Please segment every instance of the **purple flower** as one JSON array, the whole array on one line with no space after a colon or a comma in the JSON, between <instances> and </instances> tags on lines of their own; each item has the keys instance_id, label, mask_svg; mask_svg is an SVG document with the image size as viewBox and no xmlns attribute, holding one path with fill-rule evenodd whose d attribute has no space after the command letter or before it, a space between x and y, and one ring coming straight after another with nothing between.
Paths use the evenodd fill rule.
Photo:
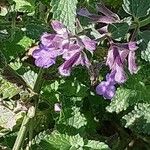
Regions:
<instances>
[{"instance_id":1,"label":"purple flower","mask_svg":"<svg viewBox=\"0 0 150 150\"><path fill-rule=\"evenodd\" d=\"M79 38L75 39L74 38L74 43L67 45L66 44L67 50L66 49L63 55L63 59L64 57L65 61L59 68L59 73L64 76L69 76L71 72L71 68L75 66L80 65L88 67L90 66L90 63L84 51L84 48L91 52L92 54L93 52L96 48L96 42L90 39L89 37L85 36L80 36Z\"/></svg>"},{"instance_id":2,"label":"purple flower","mask_svg":"<svg viewBox=\"0 0 150 150\"><path fill-rule=\"evenodd\" d=\"M98 23L102 23L106 24L105 26L97 30L101 33L106 33L107 31L108 24L110 24L120 21L120 20L119 16L111 11L102 4L97 4L97 11L101 13L101 15L98 15L90 13L86 8L84 8L80 9L77 13L78 13L78 15L86 17L93 21Z\"/></svg>"},{"instance_id":3,"label":"purple flower","mask_svg":"<svg viewBox=\"0 0 150 150\"><path fill-rule=\"evenodd\" d=\"M44 33L41 37L40 43L38 47L32 54L32 55L35 59L35 62L36 66L43 68L47 68L55 64L56 57L61 55L63 54L63 50L62 48L65 43L69 42L68 39L68 32L67 30L60 22L56 21L52 21L52 23L51 23L53 28L56 32L58 34L54 34Z\"/></svg>"},{"instance_id":4,"label":"purple flower","mask_svg":"<svg viewBox=\"0 0 150 150\"><path fill-rule=\"evenodd\" d=\"M108 99L112 99L115 94L116 89L114 85L115 85L116 81L115 83L114 76L115 74L112 72L111 74L107 74L106 77L106 81L102 81L96 88L96 93L99 95L103 95L104 98Z\"/></svg>"},{"instance_id":5,"label":"purple flower","mask_svg":"<svg viewBox=\"0 0 150 150\"><path fill-rule=\"evenodd\" d=\"M54 63L55 65L55 57L52 57L50 52L45 50L46 49L36 49L32 54L32 55L35 59L35 62L36 66L43 68L47 68L53 65Z\"/></svg>"},{"instance_id":6,"label":"purple flower","mask_svg":"<svg viewBox=\"0 0 150 150\"><path fill-rule=\"evenodd\" d=\"M113 71L111 72L115 72L114 78L117 83L124 83L126 80L126 76L123 68L123 64L121 56L117 47L115 47L111 46L109 50L107 58L106 65L110 66L108 67Z\"/></svg>"},{"instance_id":7,"label":"purple flower","mask_svg":"<svg viewBox=\"0 0 150 150\"><path fill-rule=\"evenodd\" d=\"M57 21L52 21L52 23L51 24L56 33L51 34L47 33L44 33L41 37L40 43L38 47L32 54L32 55L35 59L35 62L36 66L44 68L47 68L55 64L56 59L58 56L62 56L62 57L65 61L59 68L59 73L64 76L69 76L71 72L71 68L75 66L80 65L84 66L89 67L90 63L86 55L85 50L85 49L91 52L92 54L96 47L96 42L92 40L88 37L84 35L78 36L73 36L61 22Z\"/></svg>"},{"instance_id":8,"label":"purple flower","mask_svg":"<svg viewBox=\"0 0 150 150\"><path fill-rule=\"evenodd\" d=\"M111 70L116 72L115 75L115 81L118 83L124 83L126 81L126 77L124 69L124 65L126 61L127 58L128 60L128 68L131 74L136 73L138 68L137 67L135 61L136 57L135 59L135 51L137 48L136 43L134 42L131 42L127 43L122 43L124 44L116 43L112 43L108 52L107 58L106 65L108 65Z\"/></svg>"}]
</instances>

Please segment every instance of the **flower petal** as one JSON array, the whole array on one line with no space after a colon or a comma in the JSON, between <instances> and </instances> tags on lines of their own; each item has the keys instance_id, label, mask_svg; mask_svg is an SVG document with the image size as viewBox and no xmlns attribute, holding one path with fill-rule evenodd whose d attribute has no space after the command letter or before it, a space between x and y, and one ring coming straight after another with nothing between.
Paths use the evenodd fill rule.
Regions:
<instances>
[{"instance_id":1,"label":"flower petal","mask_svg":"<svg viewBox=\"0 0 150 150\"><path fill-rule=\"evenodd\" d=\"M39 49L35 50L32 54L32 56L36 59L35 62L36 66L44 68L47 68L54 64L55 64L55 59L56 58L52 57L51 53L43 49Z\"/></svg>"},{"instance_id":2,"label":"flower petal","mask_svg":"<svg viewBox=\"0 0 150 150\"><path fill-rule=\"evenodd\" d=\"M102 81L96 88L96 93L99 95L103 95L106 91L107 87L109 83L105 81Z\"/></svg>"},{"instance_id":3,"label":"flower petal","mask_svg":"<svg viewBox=\"0 0 150 150\"><path fill-rule=\"evenodd\" d=\"M115 81L120 84L124 83L126 81L126 77L125 72L122 66L120 66L117 64L116 63L115 69L116 73L115 74Z\"/></svg>"},{"instance_id":4,"label":"flower petal","mask_svg":"<svg viewBox=\"0 0 150 150\"><path fill-rule=\"evenodd\" d=\"M138 46L136 46L136 42L129 42L128 44L129 50L134 51L138 49Z\"/></svg>"},{"instance_id":5,"label":"flower petal","mask_svg":"<svg viewBox=\"0 0 150 150\"><path fill-rule=\"evenodd\" d=\"M116 89L114 85L110 85L108 86L106 92L102 95L107 99L112 99L114 97Z\"/></svg>"},{"instance_id":6,"label":"flower petal","mask_svg":"<svg viewBox=\"0 0 150 150\"><path fill-rule=\"evenodd\" d=\"M115 59L114 54L114 48L110 47L110 48L107 55L106 65L108 65L111 70L114 64Z\"/></svg>"},{"instance_id":7,"label":"flower petal","mask_svg":"<svg viewBox=\"0 0 150 150\"><path fill-rule=\"evenodd\" d=\"M113 18L114 22L116 20L120 20L118 15L109 10L109 9L102 4L98 3L100 4L97 4L97 10L107 16Z\"/></svg>"},{"instance_id":8,"label":"flower petal","mask_svg":"<svg viewBox=\"0 0 150 150\"><path fill-rule=\"evenodd\" d=\"M35 60L36 67L37 66L43 68L48 68L54 64L55 64L55 59L50 58L46 57L48 58L39 57L39 58Z\"/></svg>"},{"instance_id":9,"label":"flower petal","mask_svg":"<svg viewBox=\"0 0 150 150\"><path fill-rule=\"evenodd\" d=\"M61 110L61 104L59 103L55 103L54 106L54 111L56 112L60 112Z\"/></svg>"},{"instance_id":10,"label":"flower petal","mask_svg":"<svg viewBox=\"0 0 150 150\"><path fill-rule=\"evenodd\" d=\"M96 41L90 39L89 37L85 36L80 36L81 39L86 49L90 51L94 51L96 48Z\"/></svg>"},{"instance_id":11,"label":"flower petal","mask_svg":"<svg viewBox=\"0 0 150 150\"><path fill-rule=\"evenodd\" d=\"M71 72L71 68L65 69L64 68L64 64L62 64L58 69L60 74L63 76L70 76Z\"/></svg>"},{"instance_id":12,"label":"flower petal","mask_svg":"<svg viewBox=\"0 0 150 150\"><path fill-rule=\"evenodd\" d=\"M112 71L109 75L109 72L106 76L106 81L110 83L112 85L116 84L115 77L115 75L116 71Z\"/></svg>"},{"instance_id":13,"label":"flower petal","mask_svg":"<svg viewBox=\"0 0 150 150\"><path fill-rule=\"evenodd\" d=\"M70 76L71 69L75 64L76 66L76 63L80 56L80 55L79 51L78 53L75 53L70 59L65 61L59 68L59 73L64 76Z\"/></svg>"},{"instance_id":14,"label":"flower petal","mask_svg":"<svg viewBox=\"0 0 150 150\"><path fill-rule=\"evenodd\" d=\"M86 17L88 17L92 14L85 8L83 8L78 11L77 12L78 15Z\"/></svg>"},{"instance_id":15,"label":"flower petal","mask_svg":"<svg viewBox=\"0 0 150 150\"><path fill-rule=\"evenodd\" d=\"M78 53L75 53L70 59L65 61L63 69L67 69L70 68L75 64L78 59L80 55L79 51Z\"/></svg>"},{"instance_id":16,"label":"flower petal","mask_svg":"<svg viewBox=\"0 0 150 150\"><path fill-rule=\"evenodd\" d=\"M104 16L98 16L100 17L96 19L98 20L95 19L94 21L101 23L109 24L114 22L114 19L112 17Z\"/></svg>"},{"instance_id":17,"label":"flower petal","mask_svg":"<svg viewBox=\"0 0 150 150\"><path fill-rule=\"evenodd\" d=\"M51 24L53 28L56 32L58 34L62 35L66 35L67 37L68 33L66 27L60 22L56 20L53 20L51 23Z\"/></svg>"},{"instance_id":18,"label":"flower petal","mask_svg":"<svg viewBox=\"0 0 150 150\"><path fill-rule=\"evenodd\" d=\"M135 56L135 52L130 51L128 57L128 68L131 74L136 73L137 73L138 69L138 68L135 62L136 57Z\"/></svg>"}]
</instances>

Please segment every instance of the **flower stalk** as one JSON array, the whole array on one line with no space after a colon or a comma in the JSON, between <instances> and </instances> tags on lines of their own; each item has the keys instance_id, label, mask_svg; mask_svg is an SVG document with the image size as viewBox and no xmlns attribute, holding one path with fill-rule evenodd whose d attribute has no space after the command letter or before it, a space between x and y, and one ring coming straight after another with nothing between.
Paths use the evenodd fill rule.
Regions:
<instances>
[{"instance_id":1,"label":"flower stalk","mask_svg":"<svg viewBox=\"0 0 150 150\"><path fill-rule=\"evenodd\" d=\"M29 123L33 121L31 120L34 119L36 111L36 110L38 103L39 99L38 95L40 92L43 81L42 79L43 73L44 72L42 68L39 71L38 76L35 83L33 90L36 94L37 92L37 95L34 95L33 98L35 104L33 105L35 106L31 106L28 111L26 115L25 115L20 129L18 133L18 135L16 139L15 143L12 150L20 150L23 144L24 140L26 136L26 134L28 130L29 125L32 125ZM31 142L32 135L30 135L30 140Z\"/></svg>"}]
</instances>

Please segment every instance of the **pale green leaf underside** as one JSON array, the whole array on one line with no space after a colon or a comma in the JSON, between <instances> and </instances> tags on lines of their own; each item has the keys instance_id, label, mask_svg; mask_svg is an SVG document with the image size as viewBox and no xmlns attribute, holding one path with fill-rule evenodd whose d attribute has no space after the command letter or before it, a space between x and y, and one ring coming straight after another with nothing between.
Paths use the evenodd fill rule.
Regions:
<instances>
[{"instance_id":1,"label":"pale green leaf underside","mask_svg":"<svg viewBox=\"0 0 150 150\"><path fill-rule=\"evenodd\" d=\"M51 10L53 13L53 19L54 19L61 21L74 35L75 31L75 24L76 10L77 0L52 0L51 2L52 10Z\"/></svg>"},{"instance_id":2,"label":"pale green leaf underside","mask_svg":"<svg viewBox=\"0 0 150 150\"><path fill-rule=\"evenodd\" d=\"M1 94L3 99L10 98L11 98L16 95L22 91L23 90L16 85L9 82L5 80L1 77L0 78L0 94Z\"/></svg>"},{"instance_id":3,"label":"pale green leaf underside","mask_svg":"<svg viewBox=\"0 0 150 150\"><path fill-rule=\"evenodd\" d=\"M30 70L28 71L25 73L24 72L23 78L27 84L27 85L33 89L35 83L37 78L37 73L33 72L35 71Z\"/></svg>"},{"instance_id":4,"label":"pale green leaf underside","mask_svg":"<svg viewBox=\"0 0 150 150\"><path fill-rule=\"evenodd\" d=\"M127 109L130 105L131 98L133 102L134 99L132 99L136 96L136 92L134 90L122 88L118 88L115 96L112 100L109 106L105 109L108 109L106 110L112 113L113 112L120 113L122 111Z\"/></svg>"},{"instance_id":5,"label":"pale green leaf underside","mask_svg":"<svg viewBox=\"0 0 150 150\"><path fill-rule=\"evenodd\" d=\"M146 103L141 103L137 104L131 112L126 115L122 117L123 121L125 121L125 127L127 128L131 128L133 130L137 131L139 133L149 134L150 136L150 129L149 131L150 127L150 104Z\"/></svg>"},{"instance_id":6,"label":"pale green leaf underside","mask_svg":"<svg viewBox=\"0 0 150 150\"><path fill-rule=\"evenodd\" d=\"M111 149L107 146L109 145L107 145L103 142L96 141L92 140L88 140L88 143L83 147L87 147L91 149L92 150L109 150Z\"/></svg>"},{"instance_id":7,"label":"pale green leaf underside","mask_svg":"<svg viewBox=\"0 0 150 150\"><path fill-rule=\"evenodd\" d=\"M64 113L64 118L63 116L62 120L58 123L70 126L75 128L78 129L84 126L86 126L87 122L87 121L84 115L80 112L80 108L76 107L71 107L73 108L66 108L63 113Z\"/></svg>"},{"instance_id":8,"label":"pale green leaf underside","mask_svg":"<svg viewBox=\"0 0 150 150\"><path fill-rule=\"evenodd\" d=\"M46 139L46 143L47 141L51 146L51 148L59 149L64 150L70 150L72 147L77 148L82 147L84 146L84 142L82 136L81 138L79 134L72 136L70 136L66 134L62 134L57 131L53 131Z\"/></svg>"}]
</instances>

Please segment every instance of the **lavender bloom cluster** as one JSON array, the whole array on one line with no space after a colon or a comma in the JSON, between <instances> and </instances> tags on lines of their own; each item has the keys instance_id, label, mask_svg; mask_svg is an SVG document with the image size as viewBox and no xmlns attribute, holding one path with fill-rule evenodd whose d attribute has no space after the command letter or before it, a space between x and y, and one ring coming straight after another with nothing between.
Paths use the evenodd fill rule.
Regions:
<instances>
[{"instance_id":1,"label":"lavender bloom cluster","mask_svg":"<svg viewBox=\"0 0 150 150\"><path fill-rule=\"evenodd\" d=\"M131 41L127 43L114 43L110 36L109 38L108 35L108 24L119 22L121 21L118 15L114 13L107 8L102 4L98 4L97 7L97 11L101 13L102 15L91 14L86 8L81 9L78 13L80 15L86 17L90 19L94 22L106 24L104 26L99 29L97 29L102 36L104 36L108 37L108 39L110 46L107 57L106 64L110 69L111 70L110 74L107 74L106 77L106 81L102 81L96 88L96 90L97 94L102 95L103 95L104 98L108 99L112 99L115 94L116 89L115 88L115 84L120 84L124 83L127 79L124 69L124 65L127 61L128 63L128 69L131 74L136 73L138 69L138 68L135 62L136 57L135 56L135 52L137 49L136 42L132 41Z\"/></svg>"},{"instance_id":2,"label":"lavender bloom cluster","mask_svg":"<svg viewBox=\"0 0 150 150\"><path fill-rule=\"evenodd\" d=\"M85 35L78 36L76 35L72 35L62 23L58 21L54 20L51 24L53 29L54 29L55 33L44 33L41 37L40 43L37 49L33 52L32 56L35 58L35 62L36 66L43 68L48 68L55 64L57 57L60 56L64 59L64 63L60 65L58 69L60 74L64 76L70 76L72 67L79 65L86 66L88 69L91 64L85 52L87 49L92 55L96 47L96 42ZM97 9L102 15L91 14L86 8L79 10L77 14L88 18L95 22L105 24L104 26L97 30L104 36L108 38L109 43L110 47L109 48L107 57L106 64L110 69L110 73L106 74L106 81L102 81L96 88L97 94L101 95L107 99L112 99L115 94L116 89L115 85L124 83L127 79L124 69L125 64L128 64L128 71L132 74L137 72L138 68L135 62L136 58L135 56L135 52L138 48L135 41L131 41L127 43L115 43L109 35L107 29L109 24L117 22L121 22L119 16L111 11L102 4L98 4Z\"/></svg>"},{"instance_id":3,"label":"lavender bloom cluster","mask_svg":"<svg viewBox=\"0 0 150 150\"><path fill-rule=\"evenodd\" d=\"M32 55L35 59L35 62L36 66L43 68L48 68L53 65L55 64L56 60L57 57L60 56L64 59L64 63L57 69L59 69L59 73L64 76L69 76L71 72L71 68L75 66L80 65L88 67L90 66L90 62L88 59L86 54L84 50L85 49L92 53L96 48L96 42L88 37L84 35L80 36L73 36L61 22L55 20L51 22L52 27L56 33L51 34L49 33L44 33L41 37L40 43L38 47L32 54Z\"/></svg>"}]
</instances>

